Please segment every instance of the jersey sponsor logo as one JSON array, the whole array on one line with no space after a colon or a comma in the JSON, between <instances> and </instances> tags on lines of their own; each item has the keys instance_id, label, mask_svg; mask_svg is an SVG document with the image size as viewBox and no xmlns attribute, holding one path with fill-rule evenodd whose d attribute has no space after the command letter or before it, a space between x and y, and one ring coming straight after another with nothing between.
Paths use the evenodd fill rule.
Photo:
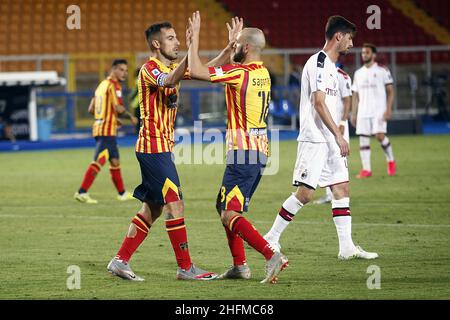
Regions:
<instances>
[{"instance_id":1,"label":"jersey sponsor logo","mask_svg":"<svg viewBox=\"0 0 450 320\"><path fill-rule=\"evenodd\" d=\"M334 89L326 88L325 91L326 89L326 94L332 96L337 96L338 94L338 90Z\"/></svg>"},{"instance_id":2,"label":"jersey sponsor logo","mask_svg":"<svg viewBox=\"0 0 450 320\"><path fill-rule=\"evenodd\" d=\"M214 68L216 75L216 76L220 77L224 75L223 70L221 67L216 67Z\"/></svg>"}]
</instances>

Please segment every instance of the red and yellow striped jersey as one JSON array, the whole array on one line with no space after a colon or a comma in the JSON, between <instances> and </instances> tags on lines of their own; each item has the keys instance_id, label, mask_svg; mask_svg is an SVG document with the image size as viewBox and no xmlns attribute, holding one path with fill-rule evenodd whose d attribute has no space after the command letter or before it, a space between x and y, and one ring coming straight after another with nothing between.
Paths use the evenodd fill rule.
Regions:
<instances>
[{"instance_id":1,"label":"red and yellow striped jersey","mask_svg":"<svg viewBox=\"0 0 450 320\"><path fill-rule=\"evenodd\" d=\"M100 83L95 92L95 108L94 113L95 121L93 125L92 133L94 137L99 136L117 136L117 118L116 105L123 105L121 89L120 83L109 77Z\"/></svg>"},{"instance_id":2,"label":"red and yellow striped jersey","mask_svg":"<svg viewBox=\"0 0 450 320\"><path fill-rule=\"evenodd\" d=\"M177 104L180 84L173 88L167 88L163 87L165 79L169 73L178 66L174 63L169 66L164 65L160 60L152 57L141 67L138 78L138 96L142 123L135 149L136 152L147 153L154 153L171 152L174 144L174 127L177 111ZM184 78L188 79L187 74Z\"/></svg>"},{"instance_id":3,"label":"red and yellow striped jersey","mask_svg":"<svg viewBox=\"0 0 450 320\"><path fill-rule=\"evenodd\" d=\"M260 61L257 61L246 64L231 64L220 67L209 67L211 81L215 83L226 83L226 102L228 115L227 124L227 135L226 135L228 150L256 150L268 155L269 149L266 120L270 101L271 83L269 72Z\"/></svg>"}]
</instances>

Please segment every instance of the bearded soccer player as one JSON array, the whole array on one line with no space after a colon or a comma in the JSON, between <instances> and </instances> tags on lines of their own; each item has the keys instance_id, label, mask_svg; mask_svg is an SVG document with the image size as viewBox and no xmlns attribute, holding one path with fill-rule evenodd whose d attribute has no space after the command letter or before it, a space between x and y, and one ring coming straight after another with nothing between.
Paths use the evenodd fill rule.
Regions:
<instances>
[{"instance_id":1,"label":"bearded soccer player","mask_svg":"<svg viewBox=\"0 0 450 320\"><path fill-rule=\"evenodd\" d=\"M166 229L175 254L178 267L176 278L182 280L210 280L216 278L217 274L200 269L192 263L189 252L187 235L184 218L184 207L178 174L172 156L172 150L174 143L174 125L176 117L178 97L180 88L179 81L186 77L187 61L186 55L179 64L174 63L178 57L179 42L174 29L170 23L165 22L151 25L144 33L151 51L151 57L141 68L138 78L138 91L141 119L142 123L135 149L138 162L141 170L142 182L134 191L134 197L143 202L142 208L132 220L127 234L116 256L110 262L107 267L109 272L124 279L136 281L144 281L142 277L136 275L128 265L132 255L147 236L151 227L164 211Z\"/></svg>"},{"instance_id":2,"label":"bearded soccer player","mask_svg":"<svg viewBox=\"0 0 450 320\"><path fill-rule=\"evenodd\" d=\"M118 193L117 200L124 201L133 199L132 195L125 190L120 167L119 152L116 139L117 133L117 128L121 123L118 117L120 114L124 114L131 120L133 124L137 124L137 118L131 115L125 108L123 104L121 82L126 80L128 71L127 66L127 61L118 59L113 61L110 75L100 83L95 92L95 96L91 101L88 111L95 116L92 133L96 141L96 147L93 161L89 166L85 174L79 190L75 193L74 198L82 203L95 204L99 202L89 196L88 191L103 166L109 161L110 165L110 175Z\"/></svg>"},{"instance_id":3,"label":"bearded soccer player","mask_svg":"<svg viewBox=\"0 0 450 320\"><path fill-rule=\"evenodd\" d=\"M349 190L349 177L346 157L349 153L349 146L337 124L337 103L340 98L339 90L338 73L335 64L340 54L346 54L353 45L352 39L356 32L356 26L341 16L333 16L328 19L325 30L326 43L323 49L309 58L303 70L301 85L301 95L299 112L300 116L300 128L297 158L293 175L293 185L297 187L296 191L284 201L271 229L264 237L275 248L279 250L279 240L282 233L293 219L299 210L311 200L317 185L321 187L331 187L332 193L332 214L339 241L339 249L338 258L344 260L355 258L370 259L378 258L378 254L367 252L353 243L351 231L351 220Z\"/></svg>"},{"instance_id":4,"label":"bearded soccer player","mask_svg":"<svg viewBox=\"0 0 450 320\"><path fill-rule=\"evenodd\" d=\"M352 123L356 128L356 134L359 135L360 147L360 155L362 163L362 169L356 178L367 178L372 176L371 161L370 137L374 135L379 142L385 154L387 163L387 172L390 177L396 175L396 165L391 144L386 134L387 130L387 122L391 117L394 98L394 91L393 80L389 70L384 66L379 65L375 60L377 51L375 45L368 43L364 43L362 49L361 56L364 63L362 67L355 72L354 77L354 82L352 88L354 92L353 98Z\"/></svg>"},{"instance_id":5,"label":"bearded soccer player","mask_svg":"<svg viewBox=\"0 0 450 320\"><path fill-rule=\"evenodd\" d=\"M234 18L231 29L227 24L230 32L230 43L222 53L223 60L218 59L207 66L202 64L198 55L200 24L200 12L195 12L190 20L190 27L192 31L192 41L189 51L189 62L191 77L202 80L225 84L227 110L228 114L227 129L227 164L218 196L216 206L226 233L230 250L233 257L233 266L219 277L226 279L249 279L251 275L250 269L246 262L243 240L263 255L266 261L266 277L260 283L276 283L278 274L288 265L288 258L281 253L274 251L269 244L242 214L247 211L249 202L259 183L268 158L268 141L266 123L270 94L270 76L261 59L260 54L265 45L265 38L263 33L260 29L252 28L246 28L239 32L243 24L242 20ZM230 54L232 55L234 63L230 63Z\"/></svg>"}]
</instances>

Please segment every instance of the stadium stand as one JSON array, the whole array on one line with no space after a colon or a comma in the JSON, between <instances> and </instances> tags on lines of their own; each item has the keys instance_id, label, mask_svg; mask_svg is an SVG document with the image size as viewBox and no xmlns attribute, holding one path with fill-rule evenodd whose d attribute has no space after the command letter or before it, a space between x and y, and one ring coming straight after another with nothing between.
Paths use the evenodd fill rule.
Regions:
<instances>
[{"instance_id":1,"label":"stadium stand","mask_svg":"<svg viewBox=\"0 0 450 320\"><path fill-rule=\"evenodd\" d=\"M367 7L371 5L373 1L365 0L357 2L316 1L260 0L250 0L246 1L234 0L221 0L225 8L239 15L245 14L247 23L262 28L265 32L272 46L280 48L313 48L322 46L324 24L330 15L339 14L346 17L357 25L358 31L355 46L361 45L361 42L372 42L381 47L386 46L437 45L442 43L419 26L412 20L404 15L401 11L391 5L390 1L376 1L382 12L381 21L383 27L379 30L369 30L365 25L366 19L361 19L360 12L366 12ZM420 56L409 54L399 54L398 63L416 63L424 59ZM433 55L434 62L449 61L448 51L440 54ZM441 9L447 8L443 12L447 13L449 8L449 1L441 1ZM300 17L314 15L315 19L302 19ZM298 63L304 63L305 55L303 58L294 62ZM443 19L448 22L448 15L444 15Z\"/></svg>"}]
</instances>

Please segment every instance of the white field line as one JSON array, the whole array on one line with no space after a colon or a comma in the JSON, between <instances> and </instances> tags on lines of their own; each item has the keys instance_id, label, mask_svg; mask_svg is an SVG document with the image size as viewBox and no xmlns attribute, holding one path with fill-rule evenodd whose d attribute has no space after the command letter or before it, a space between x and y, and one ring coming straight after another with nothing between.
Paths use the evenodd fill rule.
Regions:
<instances>
[{"instance_id":1,"label":"white field line","mask_svg":"<svg viewBox=\"0 0 450 320\"><path fill-rule=\"evenodd\" d=\"M133 217L129 216L120 217L116 216L104 216L82 215L35 215L13 214L0 214L0 219L12 219L16 218L25 219L63 219L108 220L129 220ZM398 227L421 228L450 228L450 224L408 224L400 223L396 224L378 223L366 223L352 223L353 226L374 227ZM323 221L310 221L298 219L296 220L296 224L313 225L326 225L332 223L331 218L329 222ZM219 221L219 217L216 219L198 219L192 218L187 220L189 224L198 222L205 223L214 223ZM269 224L273 223L273 220L251 220L256 223L261 224Z\"/></svg>"}]
</instances>

